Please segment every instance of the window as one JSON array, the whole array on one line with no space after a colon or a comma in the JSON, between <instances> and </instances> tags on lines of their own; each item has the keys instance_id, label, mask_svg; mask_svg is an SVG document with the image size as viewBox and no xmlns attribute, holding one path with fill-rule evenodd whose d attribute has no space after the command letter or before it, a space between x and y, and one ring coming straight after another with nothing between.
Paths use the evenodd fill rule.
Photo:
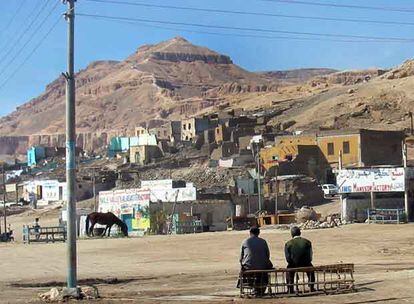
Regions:
<instances>
[{"instance_id":1,"label":"window","mask_svg":"<svg viewBox=\"0 0 414 304\"><path fill-rule=\"evenodd\" d=\"M168 131L164 130L164 136L167 136L167 132Z\"/></svg>"},{"instance_id":2,"label":"window","mask_svg":"<svg viewBox=\"0 0 414 304\"><path fill-rule=\"evenodd\" d=\"M334 143L328 143L327 145L327 149L328 155L334 155Z\"/></svg>"},{"instance_id":3,"label":"window","mask_svg":"<svg viewBox=\"0 0 414 304\"><path fill-rule=\"evenodd\" d=\"M216 131L217 134L221 133L220 132L219 128L217 128Z\"/></svg>"},{"instance_id":4,"label":"window","mask_svg":"<svg viewBox=\"0 0 414 304\"><path fill-rule=\"evenodd\" d=\"M343 141L343 153L345 154L349 154L350 152L350 145L349 141L345 141L344 143Z\"/></svg>"},{"instance_id":5,"label":"window","mask_svg":"<svg viewBox=\"0 0 414 304\"><path fill-rule=\"evenodd\" d=\"M183 130L186 130L186 124L183 124Z\"/></svg>"},{"instance_id":6,"label":"window","mask_svg":"<svg viewBox=\"0 0 414 304\"><path fill-rule=\"evenodd\" d=\"M191 130L191 123L188 124L188 129Z\"/></svg>"}]
</instances>

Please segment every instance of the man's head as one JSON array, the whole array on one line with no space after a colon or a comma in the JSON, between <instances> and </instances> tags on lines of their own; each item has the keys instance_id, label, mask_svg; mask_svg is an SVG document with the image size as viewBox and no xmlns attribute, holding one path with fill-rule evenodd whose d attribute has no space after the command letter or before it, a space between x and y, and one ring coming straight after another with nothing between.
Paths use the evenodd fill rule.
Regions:
<instances>
[{"instance_id":1,"label":"man's head","mask_svg":"<svg viewBox=\"0 0 414 304\"><path fill-rule=\"evenodd\" d=\"M291 234L292 238L298 236L302 235L301 234L301 231L299 227L295 226L291 228Z\"/></svg>"},{"instance_id":2,"label":"man's head","mask_svg":"<svg viewBox=\"0 0 414 304\"><path fill-rule=\"evenodd\" d=\"M259 236L260 232L260 229L257 227L254 227L250 228L250 235L253 236L257 236L255 237Z\"/></svg>"}]
</instances>

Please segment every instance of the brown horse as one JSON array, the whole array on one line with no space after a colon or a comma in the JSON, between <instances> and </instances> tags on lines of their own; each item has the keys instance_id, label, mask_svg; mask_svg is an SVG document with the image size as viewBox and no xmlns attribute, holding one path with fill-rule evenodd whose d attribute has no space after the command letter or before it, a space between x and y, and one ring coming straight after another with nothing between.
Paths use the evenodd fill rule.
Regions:
<instances>
[{"instance_id":1,"label":"brown horse","mask_svg":"<svg viewBox=\"0 0 414 304\"><path fill-rule=\"evenodd\" d=\"M103 236L105 236L107 231L108 231L108 236L110 236L110 232L113 225L115 224L119 226L124 235L124 236L128 236L128 228L126 224L120 219L112 213L110 212L105 213L93 212L88 215L86 219L86 232L88 236L94 236L93 231L95 224L106 225L105 232L104 230Z\"/></svg>"}]
</instances>

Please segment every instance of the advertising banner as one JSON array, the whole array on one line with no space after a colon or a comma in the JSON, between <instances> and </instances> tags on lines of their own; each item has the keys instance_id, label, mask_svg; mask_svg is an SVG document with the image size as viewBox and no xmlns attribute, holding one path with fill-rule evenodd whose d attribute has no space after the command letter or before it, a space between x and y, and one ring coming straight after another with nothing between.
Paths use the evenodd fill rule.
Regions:
<instances>
[{"instance_id":1,"label":"advertising banner","mask_svg":"<svg viewBox=\"0 0 414 304\"><path fill-rule=\"evenodd\" d=\"M150 192L150 198L152 202L178 202L195 201L196 199L196 188L194 187L187 187L185 188L163 188L165 189L159 188L151 189Z\"/></svg>"},{"instance_id":2,"label":"advertising banner","mask_svg":"<svg viewBox=\"0 0 414 304\"><path fill-rule=\"evenodd\" d=\"M344 169L338 171L337 180L337 185L340 193L358 193L381 192L404 192L405 184L405 179L404 168L370 168L366 169Z\"/></svg>"},{"instance_id":3,"label":"advertising banner","mask_svg":"<svg viewBox=\"0 0 414 304\"><path fill-rule=\"evenodd\" d=\"M134 189L130 189L111 191L103 191L99 192L99 212L112 212L126 223L130 231L137 230L146 230L150 228L150 220L149 207L150 197L149 190L136 188Z\"/></svg>"}]
</instances>

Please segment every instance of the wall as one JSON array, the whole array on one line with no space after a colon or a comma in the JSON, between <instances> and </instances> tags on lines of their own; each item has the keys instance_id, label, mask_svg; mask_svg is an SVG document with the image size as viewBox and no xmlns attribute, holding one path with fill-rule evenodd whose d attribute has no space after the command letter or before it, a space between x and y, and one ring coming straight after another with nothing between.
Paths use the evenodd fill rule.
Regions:
<instances>
[{"instance_id":1,"label":"wall","mask_svg":"<svg viewBox=\"0 0 414 304\"><path fill-rule=\"evenodd\" d=\"M403 132L395 131L383 131L365 130L361 130L361 159L364 166L387 165L402 165L402 143L405 137Z\"/></svg>"},{"instance_id":2,"label":"wall","mask_svg":"<svg viewBox=\"0 0 414 304\"><path fill-rule=\"evenodd\" d=\"M29 143L29 137L27 136L1 136L0 139L0 155L13 155L17 154L20 155L24 155L26 152L29 146L28 141Z\"/></svg>"},{"instance_id":3,"label":"wall","mask_svg":"<svg viewBox=\"0 0 414 304\"><path fill-rule=\"evenodd\" d=\"M161 149L157 146L134 146L130 148L130 162L132 163L136 163L142 165L147 164L163 156Z\"/></svg>"},{"instance_id":4,"label":"wall","mask_svg":"<svg viewBox=\"0 0 414 304\"><path fill-rule=\"evenodd\" d=\"M339 163L339 159L340 151L343 151L343 156L342 158L343 166L360 166L360 134L345 134L343 135L336 135L318 136L317 142L322 154L325 158L329 164ZM331 156L328 152L328 143L333 143L334 147L334 152ZM343 148L344 142L349 142L349 153L344 153Z\"/></svg>"},{"instance_id":5,"label":"wall","mask_svg":"<svg viewBox=\"0 0 414 304\"><path fill-rule=\"evenodd\" d=\"M184 141L192 141L194 138L196 134L195 129L195 119L193 118L189 119L186 119L181 121L181 140Z\"/></svg>"},{"instance_id":6,"label":"wall","mask_svg":"<svg viewBox=\"0 0 414 304\"><path fill-rule=\"evenodd\" d=\"M367 218L367 209L371 208L370 194L366 194L365 197L352 198L348 197L343 199L342 211L345 220L350 221L364 222ZM401 195L397 195L393 198L375 198L375 208L382 209L398 209L396 208L404 209L404 198L402 194Z\"/></svg>"},{"instance_id":7,"label":"wall","mask_svg":"<svg viewBox=\"0 0 414 304\"><path fill-rule=\"evenodd\" d=\"M227 228L226 219L232 215L234 211L233 209L234 207L230 201L226 200L199 200L195 203L185 202L176 204L175 209L175 213L191 213L191 209L194 216L195 215L199 215L204 225L209 225L211 231L225 231ZM173 209L174 203L151 203L150 208L151 212L156 211L163 210L167 215L171 214Z\"/></svg>"}]
</instances>

